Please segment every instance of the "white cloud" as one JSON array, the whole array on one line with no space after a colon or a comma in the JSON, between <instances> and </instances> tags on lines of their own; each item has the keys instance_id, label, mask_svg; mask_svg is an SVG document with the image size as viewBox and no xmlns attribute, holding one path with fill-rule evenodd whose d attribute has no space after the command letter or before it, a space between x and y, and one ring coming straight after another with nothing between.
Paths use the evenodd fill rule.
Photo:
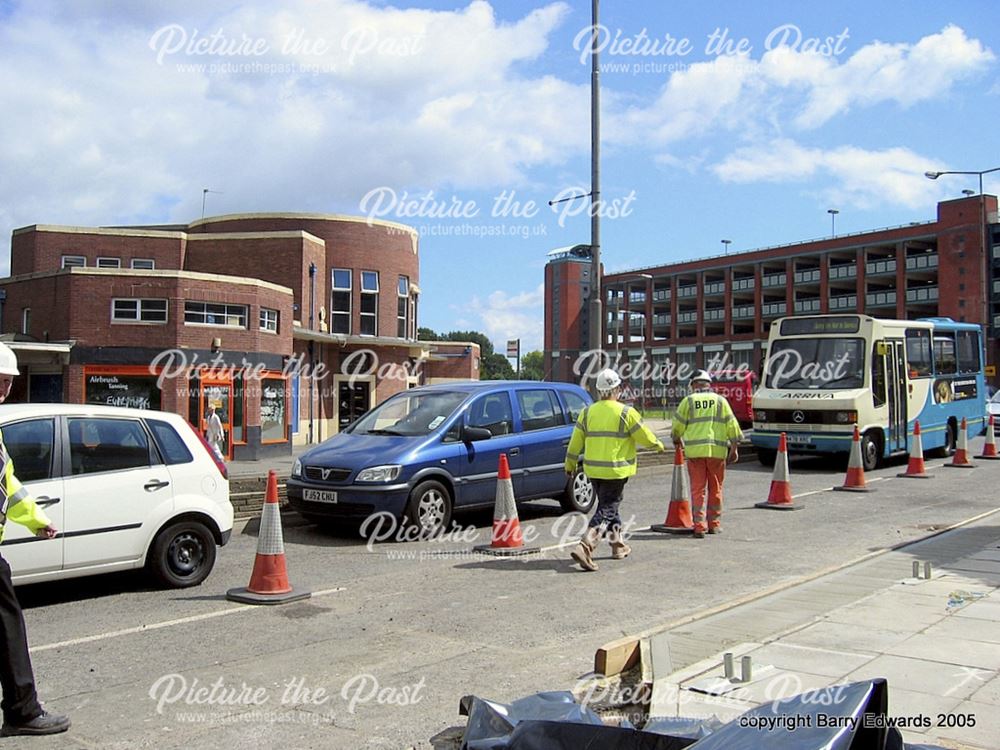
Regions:
<instances>
[{"instance_id":1,"label":"white cloud","mask_svg":"<svg viewBox=\"0 0 1000 750\"><path fill-rule=\"evenodd\" d=\"M863 208L888 204L902 205L911 208L923 207L940 197L940 189L924 177L924 172L945 169L938 161L902 147L871 151L852 146L842 146L830 149L809 148L787 139L779 139L765 145L739 148L711 169L723 181L740 183L763 182L813 182L824 178L829 184L821 189L824 196L835 204L851 205Z\"/></svg>"},{"instance_id":2,"label":"white cloud","mask_svg":"<svg viewBox=\"0 0 1000 750\"><path fill-rule=\"evenodd\" d=\"M544 320L544 284L539 284L536 288L530 291L513 294L503 291L494 291L484 300L475 296L467 305L463 305L462 309L477 316L478 325L474 326L477 330L482 330L493 343L497 352L504 353L506 340L520 338L522 354L535 350L541 350L543 345L542 321Z\"/></svg>"}]
</instances>

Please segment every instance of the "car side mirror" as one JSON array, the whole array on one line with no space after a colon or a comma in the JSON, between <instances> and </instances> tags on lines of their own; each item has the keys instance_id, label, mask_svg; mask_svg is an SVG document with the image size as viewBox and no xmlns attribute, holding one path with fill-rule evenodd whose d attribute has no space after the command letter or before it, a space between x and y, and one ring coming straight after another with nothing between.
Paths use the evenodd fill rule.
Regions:
<instances>
[{"instance_id":1,"label":"car side mirror","mask_svg":"<svg viewBox=\"0 0 1000 750\"><path fill-rule=\"evenodd\" d=\"M463 426L462 435L463 442L472 442L491 439L492 438L492 434L489 429L479 427Z\"/></svg>"}]
</instances>

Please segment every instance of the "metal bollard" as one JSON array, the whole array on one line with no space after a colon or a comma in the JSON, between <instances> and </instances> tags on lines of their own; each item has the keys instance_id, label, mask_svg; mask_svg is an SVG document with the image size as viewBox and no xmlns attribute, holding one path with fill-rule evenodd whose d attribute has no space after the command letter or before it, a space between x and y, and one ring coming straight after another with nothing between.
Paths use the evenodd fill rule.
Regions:
<instances>
[{"instance_id":1,"label":"metal bollard","mask_svg":"<svg viewBox=\"0 0 1000 750\"><path fill-rule=\"evenodd\" d=\"M752 661L751 656L747 655L742 657L741 664L741 682L746 683L750 682L752 679Z\"/></svg>"},{"instance_id":2,"label":"metal bollard","mask_svg":"<svg viewBox=\"0 0 1000 750\"><path fill-rule=\"evenodd\" d=\"M924 577L929 580L931 577L931 563L928 561L924 561Z\"/></svg>"},{"instance_id":3,"label":"metal bollard","mask_svg":"<svg viewBox=\"0 0 1000 750\"><path fill-rule=\"evenodd\" d=\"M920 565L919 561L914 560L912 564L913 577L920 580Z\"/></svg>"},{"instance_id":4,"label":"metal bollard","mask_svg":"<svg viewBox=\"0 0 1000 750\"><path fill-rule=\"evenodd\" d=\"M733 681L734 675L734 655L730 652L724 653L724 675L727 680Z\"/></svg>"}]
</instances>

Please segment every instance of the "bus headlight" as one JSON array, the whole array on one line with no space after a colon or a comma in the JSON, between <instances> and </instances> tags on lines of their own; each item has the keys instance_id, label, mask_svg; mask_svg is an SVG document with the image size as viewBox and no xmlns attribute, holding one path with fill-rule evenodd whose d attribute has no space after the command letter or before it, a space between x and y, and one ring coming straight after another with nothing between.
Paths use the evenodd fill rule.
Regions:
<instances>
[{"instance_id":1,"label":"bus headlight","mask_svg":"<svg viewBox=\"0 0 1000 750\"><path fill-rule=\"evenodd\" d=\"M768 414L766 410L758 409L753 409L753 417L754 421L764 422L768 422Z\"/></svg>"},{"instance_id":2,"label":"bus headlight","mask_svg":"<svg viewBox=\"0 0 1000 750\"><path fill-rule=\"evenodd\" d=\"M836 413L836 421L841 424L853 424L857 422L857 411L841 411Z\"/></svg>"}]
</instances>

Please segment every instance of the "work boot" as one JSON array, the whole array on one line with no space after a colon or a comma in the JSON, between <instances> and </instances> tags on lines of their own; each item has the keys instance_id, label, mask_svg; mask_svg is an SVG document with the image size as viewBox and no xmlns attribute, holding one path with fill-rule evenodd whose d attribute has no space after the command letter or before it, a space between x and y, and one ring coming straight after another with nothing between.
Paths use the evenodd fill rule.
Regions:
<instances>
[{"instance_id":1,"label":"work boot","mask_svg":"<svg viewBox=\"0 0 1000 750\"><path fill-rule=\"evenodd\" d=\"M70 720L66 715L51 714L43 710L40 715L28 721L21 723L13 724L5 721L0 729L0 736L39 735L54 734L67 731L71 724Z\"/></svg>"},{"instance_id":2,"label":"work boot","mask_svg":"<svg viewBox=\"0 0 1000 750\"><path fill-rule=\"evenodd\" d=\"M721 534L722 532L721 526L715 526L713 527L709 527L707 533L710 534Z\"/></svg>"},{"instance_id":3,"label":"work boot","mask_svg":"<svg viewBox=\"0 0 1000 750\"><path fill-rule=\"evenodd\" d=\"M612 559L619 560L626 558L630 554L631 550L630 546L625 543L624 538L620 530L612 530L609 534L609 541L612 553Z\"/></svg>"},{"instance_id":4,"label":"work boot","mask_svg":"<svg viewBox=\"0 0 1000 750\"><path fill-rule=\"evenodd\" d=\"M590 527L586 532L577 546L571 553L572 558L586 571L598 571L598 566L592 556L600 537L599 531L595 528Z\"/></svg>"}]
</instances>

